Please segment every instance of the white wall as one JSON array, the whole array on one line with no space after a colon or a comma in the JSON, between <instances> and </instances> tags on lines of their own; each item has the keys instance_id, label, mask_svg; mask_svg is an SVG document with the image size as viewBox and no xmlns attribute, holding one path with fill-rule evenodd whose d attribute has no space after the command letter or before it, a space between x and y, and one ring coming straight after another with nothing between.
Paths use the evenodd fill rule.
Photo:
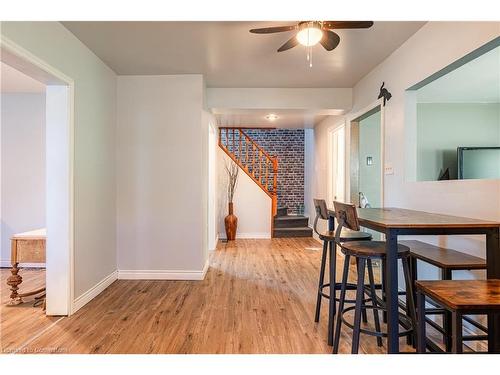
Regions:
<instances>
[{"instance_id":1,"label":"white wall","mask_svg":"<svg viewBox=\"0 0 500 375\"><path fill-rule=\"evenodd\" d=\"M115 141L116 109L116 74L111 70L71 33L58 22L1 22L1 35L8 38L74 80L75 85L74 100L74 216L74 270L75 274L74 291L75 300L116 270L116 217L115 194Z\"/></svg>"},{"instance_id":2,"label":"white wall","mask_svg":"<svg viewBox=\"0 0 500 375\"><path fill-rule=\"evenodd\" d=\"M305 138L304 143L304 215L309 217L309 224L312 225L314 218L316 214L313 202L314 196L312 188L312 184L315 174L314 175L315 156L314 129L304 129L304 134Z\"/></svg>"},{"instance_id":3,"label":"white wall","mask_svg":"<svg viewBox=\"0 0 500 375\"><path fill-rule=\"evenodd\" d=\"M385 206L393 206L493 220L500 220L500 180L486 180L407 182L405 176L405 90L439 70L498 36L500 29L500 22L429 22L424 26L397 50L359 82L354 86L354 111L358 111L373 102L383 81L393 97L385 108L385 163L392 163L395 175L385 175ZM483 237L443 237L427 238L429 242L438 243L458 250L485 257L485 246Z\"/></svg>"},{"instance_id":4,"label":"white wall","mask_svg":"<svg viewBox=\"0 0 500 375\"><path fill-rule=\"evenodd\" d=\"M217 162L218 152L217 154L218 146L218 131L215 119L213 115L206 111L204 111L204 122L207 124L209 133L208 138L208 250L215 250L218 238L218 213L217 209L218 193L218 166Z\"/></svg>"},{"instance_id":5,"label":"white wall","mask_svg":"<svg viewBox=\"0 0 500 375\"><path fill-rule=\"evenodd\" d=\"M201 75L173 75L169 76L118 76L117 175L117 259L120 278L183 278L203 278L207 261L207 215L208 157L208 122L203 120L203 80Z\"/></svg>"},{"instance_id":6,"label":"white wall","mask_svg":"<svg viewBox=\"0 0 500 375\"><path fill-rule=\"evenodd\" d=\"M272 205L271 198L240 168L237 185L233 199L234 207L234 213L238 219L238 224L236 238L271 238L271 207ZM217 162L218 166L218 224L219 238L226 238L224 220L228 213L227 184L227 174L225 170L225 162L231 160L219 146L217 149L218 158Z\"/></svg>"},{"instance_id":7,"label":"white wall","mask_svg":"<svg viewBox=\"0 0 500 375\"><path fill-rule=\"evenodd\" d=\"M329 116L314 127L314 142L313 173L312 177L309 181L310 187L305 188L310 192L312 198L323 199L327 200L327 205L331 206L333 202L329 202L328 181L330 176L328 171L329 165L328 155L330 151L329 148L328 137L330 132L343 125L344 121L343 117L335 116ZM326 221L320 220L318 223L319 230L326 230L327 226ZM312 206L311 219L314 219L316 214Z\"/></svg>"},{"instance_id":8,"label":"white wall","mask_svg":"<svg viewBox=\"0 0 500 375\"><path fill-rule=\"evenodd\" d=\"M209 108L221 109L225 108L240 109L262 109L266 108L277 109L301 109L338 110L340 115L344 111L349 110L352 105L352 88L207 88L207 104Z\"/></svg>"},{"instance_id":9,"label":"white wall","mask_svg":"<svg viewBox=\"0 0 500 375\"><path fill-rule=\"evenodd\" d=\"M1 132L1 200L1 236L0 267L10 267L10 239L13 234L46 227L45 194L45 176L46 172L45 163L45 93L1 93L1 120L0 124Z\"/></svg>"}]
</instances>

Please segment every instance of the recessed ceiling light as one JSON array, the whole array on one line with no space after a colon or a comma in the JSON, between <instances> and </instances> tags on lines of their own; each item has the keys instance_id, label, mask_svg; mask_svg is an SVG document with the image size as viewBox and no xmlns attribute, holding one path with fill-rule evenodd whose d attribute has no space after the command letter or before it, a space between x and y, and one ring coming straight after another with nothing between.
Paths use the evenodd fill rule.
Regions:
<instances>
[{"instance_id":1,"label":"recessed ceiling light","mask_svg":"<svg viewBox=\"0 0 500 375\"><path fill-rule=\"evenodd\" d=\"M278 119L278 116L275 114L269 114L265 116L266 119L270 121L274 121Z\"/></svg>"}]
</instances>

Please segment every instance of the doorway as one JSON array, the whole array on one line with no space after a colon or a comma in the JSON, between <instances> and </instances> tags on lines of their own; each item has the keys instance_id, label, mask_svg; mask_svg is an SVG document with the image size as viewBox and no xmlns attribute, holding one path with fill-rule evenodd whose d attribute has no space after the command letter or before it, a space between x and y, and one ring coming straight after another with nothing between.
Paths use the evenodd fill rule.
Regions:
<instances>
[{"instance_id":1,"label":"doorway","mask_svg":"<svg viewBox=\"0 0 500 375\"><path fill-rule=\"evenodd\" d=\"M329 132L329 142L330 146L329 148L330 158L329 177L328 202L338 201L345 202L345 129L345 125L340 126Z\"/></svg>"},{"instance_id":2,"label":"doorway","mask_svg":"<svg viewBox=\"0 0 500 375\"><path fill-rule=\"evenodd\" d=\"M208 148L209 159L208 168L208 250L215 250L217 245L218 240L216 223L217 223L216 201L217 193L217 177L216 173L217 167L217 156L216 152L217 144L217 130L212 121L209 121Z\"/></svg>"},{"instance_id":3,"label":"doorway","mask_svg":"<svg viewBox=\"0 0 500 375\"><path fill-rule=\"evenodd\" d=\"M46 315L70 315L73 311L73 224L74 220L73 197L73 111L74 84L73 80L45 62L6 38L2 37L1 42L1 62L45 86L45 214L46 241L45 252Z\"/></svg>"},{"instance_id":4,"label":"doorway","mask_svg":"<svg viewBox=\"0 0 500 375\"><path fill-rule=\"evenodd\" d=\"M356 117L350 123L350 199L356 206L366 208L376 208L384 206L383 162L383 141L384 137L383 114L383 107L379 104Z\"/></svg>"}]
</instances>

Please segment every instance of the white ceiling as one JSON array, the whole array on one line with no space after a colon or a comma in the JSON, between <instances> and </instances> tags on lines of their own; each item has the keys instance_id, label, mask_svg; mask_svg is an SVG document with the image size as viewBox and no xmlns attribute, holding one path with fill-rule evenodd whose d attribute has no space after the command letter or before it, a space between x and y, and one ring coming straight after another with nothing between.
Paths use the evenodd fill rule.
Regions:
<instances>
[{"instance_id":1,"label":"white ceiling","mask_svg":"<svg viewBox=\"0 0 500 375\"><path fill-rule=\"evenodd\" d=\"M423 103L500 103L500 48L499 46L430 83L417 91L417 101Z\"/></svg>"},{"instance_id":2,"label":"white ceiling","mask_svg":"<svg viewBox=\"0 0 500 375\"><path fill-rule=\"evenodd\" d=\"M45 92L45 85L38 81L22 73L8 65L0 61L0 70L1 92L4 93L41 93Z\"/></svg>"},{"instance_id":3,"label":"white ceiling","mask_svg":"<svg viewBox=\"0 0 500 375\"><path fill-rule=\"evenodd\" d=\"M338 30L341 39L340 46L328 53L319 44L313 48L313 68L307 65L305 47L298 46L288 51L277 53L277 49L292 36L293 32L261 35L249 33L249 29L268 26L291 25L297 22L260 22L63 22L64 25L119 75L140 75L204 73L208 87L351 87L396 49L422 26L425 22L376 22L372 28L357 30Z\"/></svg>"},{"instance_id":4,"label":"white ceiling","mask_svg":"<svg viewBox=\"0 0 500 375\"><path fill-rule=\"evenodd\" d=\"M338 115L337 111L327 110L320 110L286 109L226 109L222 110L216 109L212 109L217 121L217 125L221 126L238 127L278 128L312 128L327 116ZM269 114L274 114L278 116L277 120L269 121L265 116Z\"/></svg>"}]
</instances>

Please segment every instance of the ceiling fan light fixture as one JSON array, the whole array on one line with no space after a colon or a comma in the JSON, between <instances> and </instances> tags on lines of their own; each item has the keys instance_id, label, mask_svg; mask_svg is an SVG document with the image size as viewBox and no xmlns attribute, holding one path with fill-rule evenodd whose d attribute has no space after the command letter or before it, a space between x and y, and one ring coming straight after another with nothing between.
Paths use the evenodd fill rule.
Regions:
<instances>
[{"instance_id":1,"label":"ceiling fan light fixture","mask_svg":"<svg viewBox=\"0 0 500 375\"><path fill-rule=\"evenodd\" d=\"M312 23L308 23L297 33L296 37L299 43L304 46L308 47L316 45L323 37L323 32L319 23L313 22Z\"/></svg>"}]
</instances>

